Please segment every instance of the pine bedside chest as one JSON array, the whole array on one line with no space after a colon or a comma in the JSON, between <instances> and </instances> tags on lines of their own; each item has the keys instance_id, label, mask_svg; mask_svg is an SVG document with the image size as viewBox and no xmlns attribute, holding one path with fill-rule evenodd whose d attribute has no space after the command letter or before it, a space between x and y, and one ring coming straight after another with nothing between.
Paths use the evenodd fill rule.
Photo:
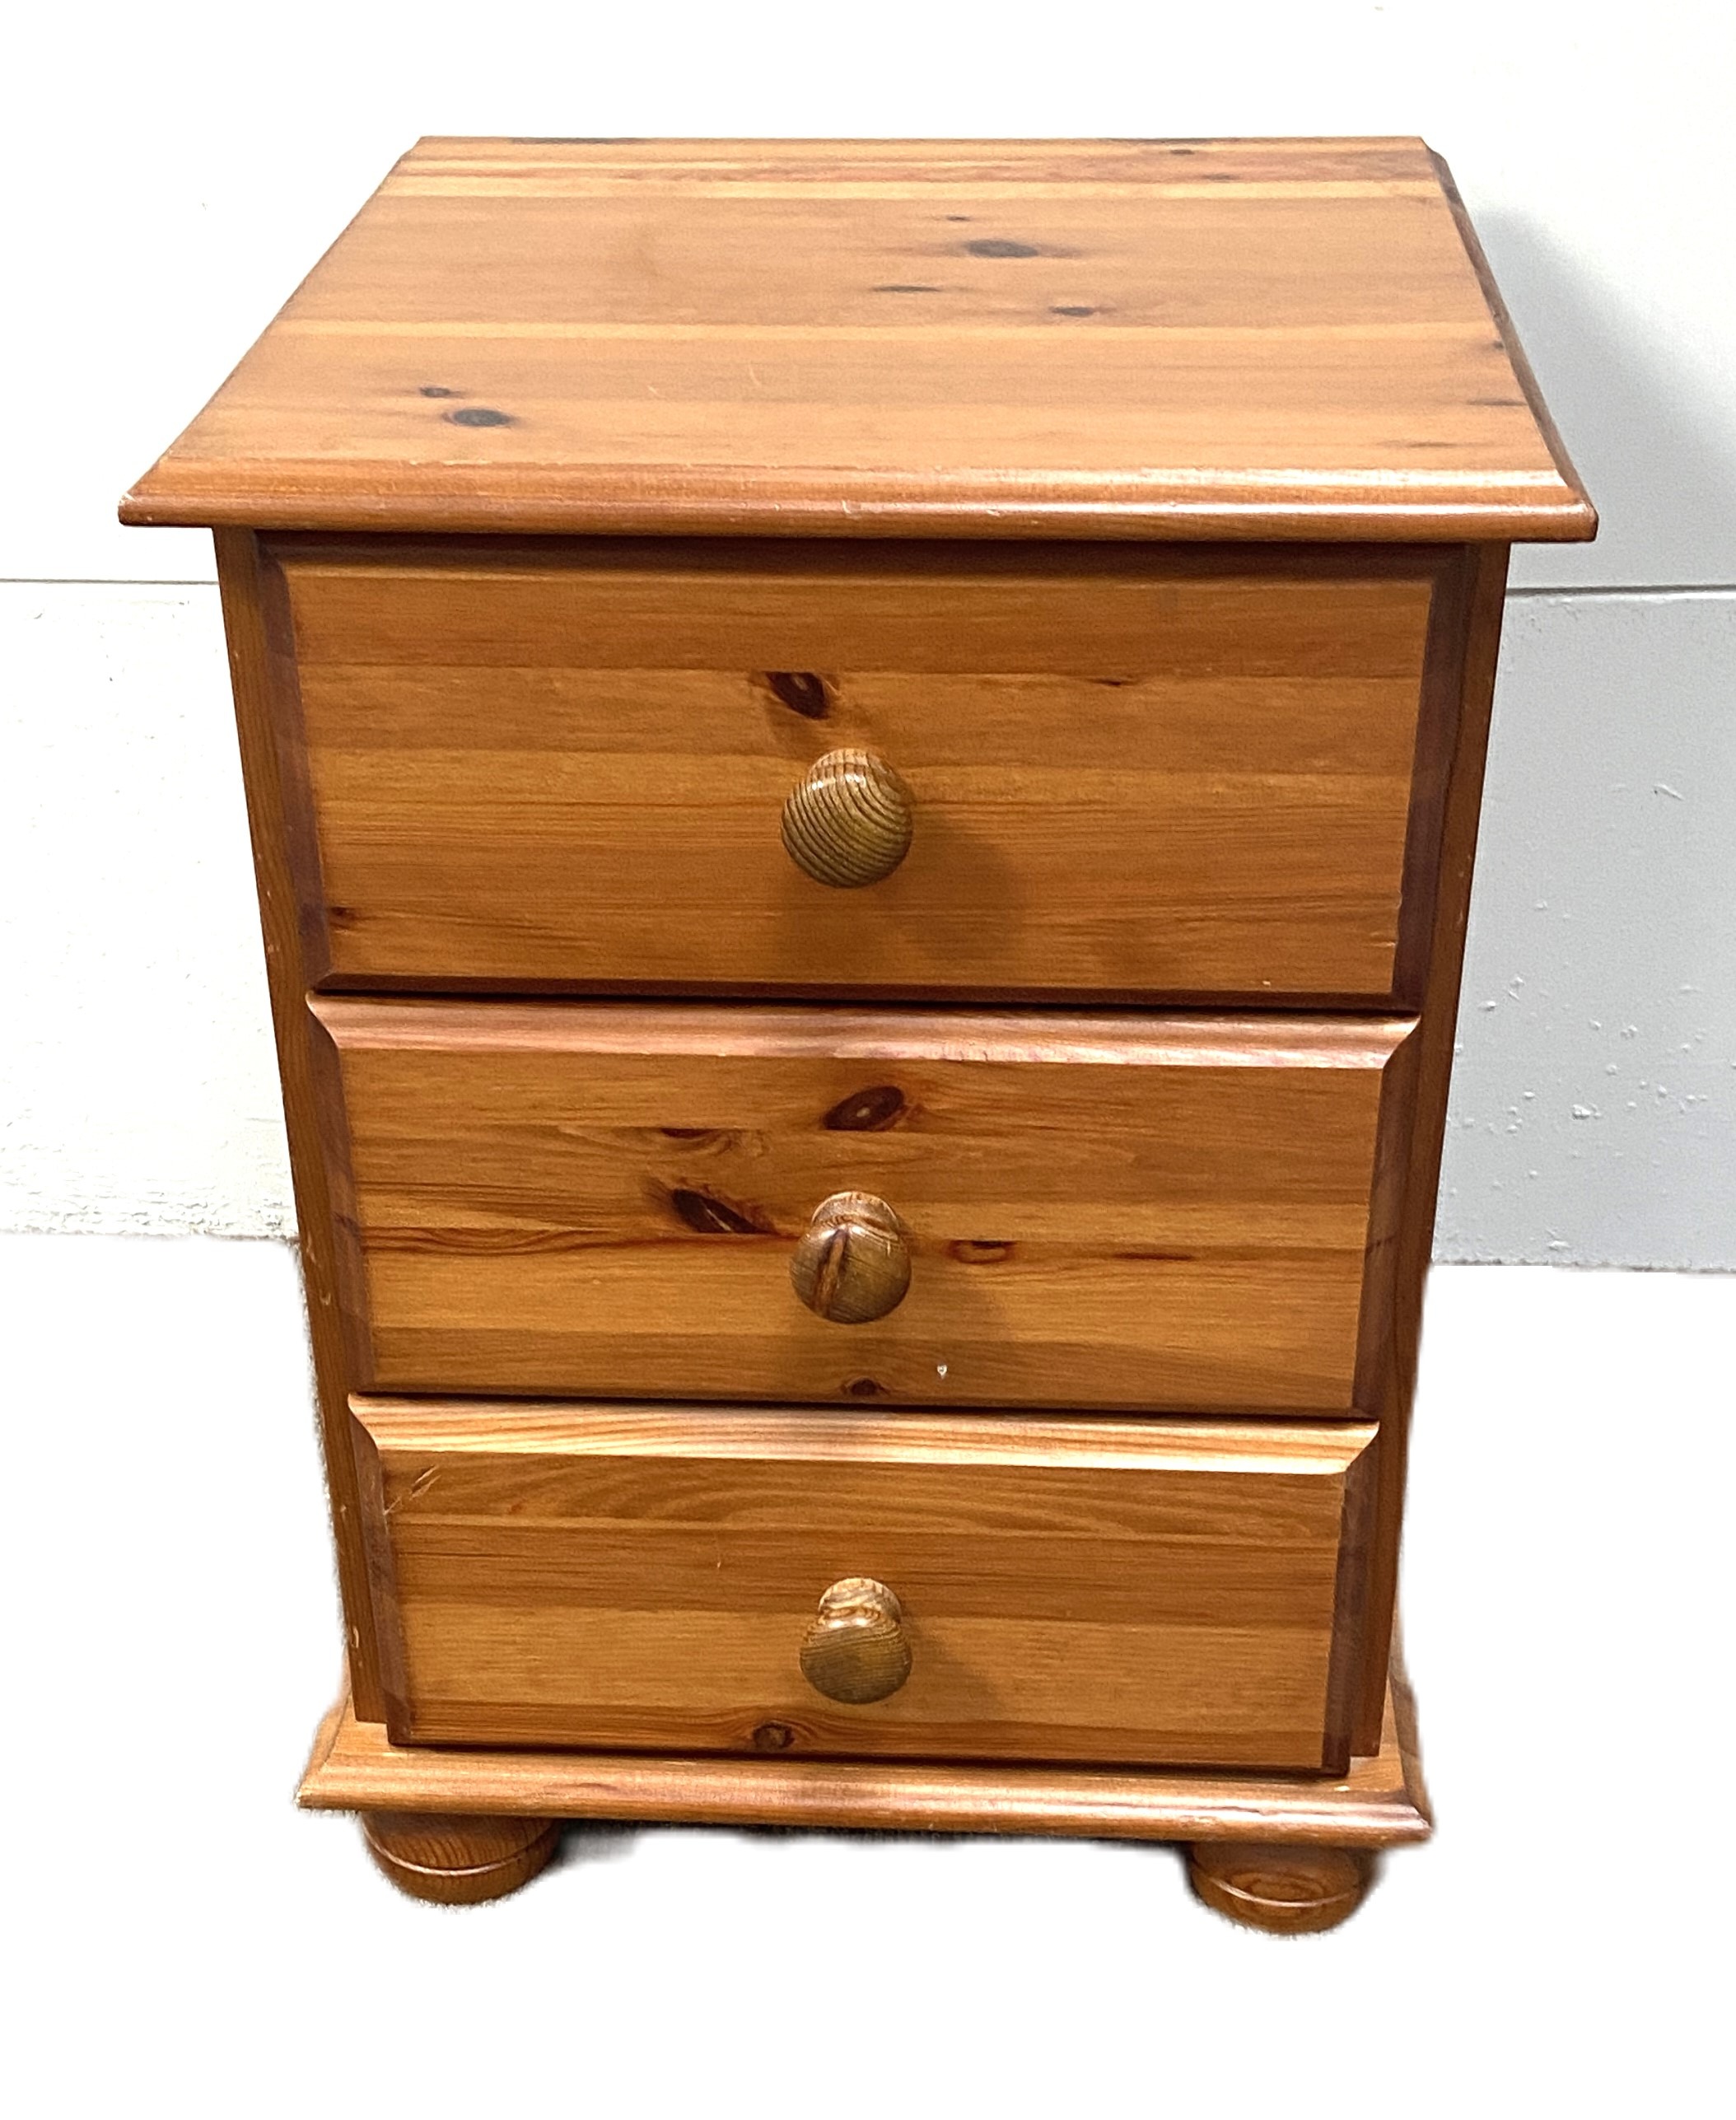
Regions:
<instances>
[{"instance_id":1,"label":"pine bedside chest","mask_svg":"<svg viewBox=\"0 0 1736 2120\"><path fill-rule=\"evenodd\" d=\"M1392 1633L1405 1453L1508 544L1591 536L1594 515L1551 429L1444 167L1418 141L1001 142L428 140L403 159L210 405L123 503L127 521L215 528L287 1109L348 1642L348 1692L320 1732L302 1800L358 1812L379 1864L413 1894L476 1901L523 1884L574 1817L1104 1834L1185 1842L1201 1896L1256 1926L1324 1928L1356 1907L1374 1851L1430 1830Z\"/></svg>"}]
</instances>

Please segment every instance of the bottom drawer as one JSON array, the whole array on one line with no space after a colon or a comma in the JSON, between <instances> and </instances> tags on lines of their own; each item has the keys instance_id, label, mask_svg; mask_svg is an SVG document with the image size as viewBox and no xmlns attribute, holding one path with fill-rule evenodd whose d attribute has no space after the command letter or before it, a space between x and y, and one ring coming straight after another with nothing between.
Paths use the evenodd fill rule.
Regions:
<instances>
[{"instance_id":1,"label":"bottom drawer","mask_svg":"<svg viewBox=\"0 0 1736 2120\"><path fill-rule=\"evenodd\" d=\"M1164 1764L1342 1772L1346 1762L1361 1578L1358 1535L1375 1431L1363 1425L1197 1422L571 1404L357 1400L352 1402L392 1739L395 1741Z\"/></svg>"}]
</instances>

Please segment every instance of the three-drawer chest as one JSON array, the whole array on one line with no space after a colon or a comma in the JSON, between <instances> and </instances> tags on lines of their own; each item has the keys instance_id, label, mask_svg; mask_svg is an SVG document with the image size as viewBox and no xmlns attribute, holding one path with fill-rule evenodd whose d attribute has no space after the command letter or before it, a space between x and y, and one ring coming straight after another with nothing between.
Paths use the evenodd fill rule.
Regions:
<instances>
[{"instance_id":1,"label":"three-drawer chest","mask_svg":"<svg viewBox=\"0 0 1736 2120\"><path fill-rule=\"evenodd\" d=\"M406 155L211 404L123 503L127 521L215 528L292 1154L348 1640L348 1689L319 1734L302 1800L356 1812L386 1874L427 1898L492 1898L534 1875L575 1817L1102 1834L1184 1842L1201 1896L1256 1926L1325 1928L1356 1907L1375 1851L1430 1830L1393 1632L1405 1454L1508 545L1592 535L1594 515L1553 434L1443 166L1414 140L830 142L442 139Z\"/></svg>"}]
</instances>

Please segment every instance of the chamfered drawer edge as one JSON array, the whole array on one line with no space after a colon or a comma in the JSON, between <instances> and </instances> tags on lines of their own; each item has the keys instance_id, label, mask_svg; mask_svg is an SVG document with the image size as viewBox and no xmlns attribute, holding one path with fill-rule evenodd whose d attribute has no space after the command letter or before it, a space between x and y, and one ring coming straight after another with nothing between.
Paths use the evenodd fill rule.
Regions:
<instances>
[{"instance_id":1,"label":"chamfered drawer edge","mask_svg":"<svg viewBox=\"0 0 1736 2120\"><path fill-rule=\"evenodd\" d=\"M1379 1403L1398 1227L1405 1206L1415 1026L1409 1019L1202 1017L317 998L310 1025L338 1240L339 1289L357 1388L399 1394L976 1406L1354 1419ZM846 1324L813 1313L791 1283L796 1251L825 1202L856 1193L887 1203L901 1224L910 1276L885 1314Z\"/></svg>"},{"instance_id":2,"label":"chamfered drawer edge","mask_svg":"<svg viewBox=\"0 0 1736 2120\"><path fill-rule=\"evenodd\" d=\"M314 980L326 990L721 993L1200 1005L1368 1006L1417 992L1433 897L1440 778L1451 745L1465 585L1458 553L1085 549L728 551L687 545L306 545L274 544L281 743L301 917ZM840 747L870 749L904 777L915 807L911 850L895 871L861 890L831 890L800 873L780 838L782 807L811 766Z\"/></svg>"},{"instance_id":3,"label":"chamfered drawer edge","mask_svg":"<svg viewBox=\"0 0 1736 2120\"><path fill-rule=\"evenodd\" d=\"M1369 1424L1072 1420L1006 1414L899 1415L818 1408L403 1400L358 1395L350 1401L366 1544L394 1742L848 1758L998 1758L1341 1772L1348 1760L1350 1705L1360 1670L1365 1526L1376 1432ZM822 1592L849 1577L872 1577L895 1592L910 1675L889 1697L854 1704L827 1698L804 1676L800 1652Z\"/></svg>"}]
</instances>

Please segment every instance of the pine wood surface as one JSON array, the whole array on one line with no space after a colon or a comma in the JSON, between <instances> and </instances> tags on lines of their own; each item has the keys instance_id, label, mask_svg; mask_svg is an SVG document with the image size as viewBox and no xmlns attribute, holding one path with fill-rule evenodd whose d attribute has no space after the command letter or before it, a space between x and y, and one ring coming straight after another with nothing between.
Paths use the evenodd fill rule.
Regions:
<instances>
[{"instance_id":1,"label":"pine wood surface","mask_svg":"<svg viewBox=\"0 0 1736 2120\"><path fill-rule=\"evenodd\" d=\"M830 1699L860 1704L884 1699L908 1682L913 1662L900 1601L889 1586L871 1577L850 1576L828 1586L821 1596L800 1651L800 1661L804 1678L819 1693Z\"/></svg>"},{"instance_id":2,"label":"pine wood surface","mask_svg":"<svg viewBox=\"0 0 1736 2120\"><path fill-rule=\"evenodd\" d=\"M306 763L297 795L302 913L323 983L1009 995L1386 998L1420 953L1435 859L1426 764L1450 739L1451 688L1420 718L1431 637L1459 594L1457 554L909 546L323 544L282 541L274 549L296 642L297 683L279 708ZM882 880L843 890L813 880L791 857L786 808L819 759L846 749L870 751L907 787L914 816L910 851Z\"/></svg>"},{"instance_id":3,"label":"pine wood surface","mask_svg":"<svg viewBox=\"0 0 1736 2120\"><path fill-rule=\"evenodd\" d=\"M911 1279L911 1255L908 1233L888 1204L866 1193L846 1192L830 1195L815 1208L805 1230L798 1237L790 1261L790 1281L799 1298L817 1316L833 1323L861 1324L884 1318L905 1298Z\"/></svg>"},{"instance_id":4,"label":"pine wood surface","mask_svg":"<svg viewBox=\"0 0 1736 2120\"><path fill-rule=\"evenodd\" d=\"M473 1905L506 1896L518 1889L547 1866L557 1850L560 1834L558 1822L518 1818L439 1815L423 1813L373 1811L362 1818L364 1842L382 1874L412 1898L441 1904Z\"/></svg>"},{"instance_id":5,"label":"pine wood surface","mask_svg":"<svg viewBox=\"0 0 1736 2120\"><path fill-rule=\"evenodd\" d=\"M1403 138L1164 142L642 142L425 139L403 158L206 410L123 503L125 521L299 529L1114 537L1586 538L1595 520L1468 243L1449 178L1421 141Z\"/></svg>"},{"instance_id":6,"label":"pine wood surface","mask_svg":"<svg viewBox=\"0 0 1736 2120\"><path fill-rule=\"evenodd\" d=\"M307 1800L361 1805L381 1866L431 1897L484 1897L537 1867L564 1814L1127 1832L1192 1840L1196 1889L1239 1921L1318 1926L1356 1903L1366 1848L1428 1829L1406 1745L1347 1767L1380 1724L1412 1385L1508 539L1589 536L1595 518L1550 426L1448 174L1417 141L920 143L426 142L404 161L195 426L123 505L128 520L231 524L219 548L357 1693L310 1770ZM863 1286L863 1228L811 1233L819 1203L846 1192L885 1201L891 1274ZM520 998L324 1001L310 1035L306 988ZM1037 1015L1132 1002L1214 1016Z\"/></svg>"},{"instance_id":7,"label":"pine wood surface","mask_svg":"<svg viewBox=\"0 0 1736 2120\"><path fill-rule=\"evenodd\" d=\"M385 1390L1351 1413L1381 1319L1400 1185L1381 1178L1408 1110L1406 1020L989 1015L824 1009L321 999L312 1005L327 1088L322 1106L343 1229L343 1300L356 1324L352 1374ZM890 1206L907 1230L912 1282L898 1306L871 1323L841 1324L805 1309L791 1281L791 1257L818 1205L838 1191L866 1191Z\"/></svg>"},{"instance_id":8,"label":"pine wood surface","mask_svg":"<svg viewBox=\"0 0 1736 2120\"><path fill-rule=\"evenodd\" d=\"M392 1735L399 1741L1131 1763L1345 1771L1350 1754L1347 1720L1332 1728L1334 1653L1355 1656L1355 1613L1341 1613L1342 1555L1374 1431L1352 1424L1208 1424L889 1415L800 1409L366 1400L352 1400ZM841 1578L866 1576L893 1592L910 1674L886 1698L825 1697L804 1671L817 1599Z\"/></svg>"},{"instance_id":9,"label":"pine wood surface","mask_svg":"<svg viewBox=\"0 0 1736 2120\"><path fill-rule=\"evenodd\" d=\"M1395 1670L1374 1750L1338 1777L1178 1773L1014 1764L949 1765L903 1761L824 1762L781 1753L747 1758L394 1745L381 1723L358 1721L346 1694L322 1720L298 1793L303 1806L317 1809L474 1810L516 1817L913 1831L1013 1833L1192 1842L1301 1842L1374 1849L1423 1842L1433 1832L1431 1808L1423 1784L1407 1688Z\"/></svg>"},{"instance_id":10,"label":"pine wood surface","mask_svg":"<svg viewBox=\"0 0 1736 2120\"><path fill-rule=\"evenodd\" d=\"M1483 545L1466 553L1467 592L1451 605L1457 642L1430 655L1426 682L1442 694L1426 709L1425 723L1451 728L1451 745L1437 754L1429 769L1441 813L1435 872L1429 886L1429 924L1417 967L1424 995L1421 1024L1407 1051L1415 1083L1404 1134L1393 1137L1382 1171L1398 1194L1389 1206L1377 1196L1375 1220L1393 1230L1389 1277L1379 1284L1390 1303L1384 1315L1365 1317L1360 1406L1381 1422L1382 1440L1366 1557L1369 1590L1357 1742L1369 1744L1379 1723L1396 1604L1411 1416L1421 1345L1424 1292L1431 1253L1468 914L1509 560L1506 547ZM1448 694L1454 703L1450 718L1442 712Z\"/></svg>"},{"instance_id":11,"label":"pine wood surface","mask_svg":"<svg viewBox=\"0 0 1736 2120\"><path fill-rule=\"evenodd\" d=\"M1259 1844L1205 1842L1190 1850L1189 1875L1193 1890L1202 1902L1239 1924L1275 1934L1314 1933L1335 1927L1353 1913L1363 1898L1370 1879L1371 1859L1365 1851L1295 1843Z\"/></svg>"},{"instance_id":12,"label":"pine wood surface","mask_svg":"<svg viewBox=\"0 0 1736 2120\"><path fill-rule=\"evenodd\" d=\"M914 826L914 802L908 788L895 769L869 751L848 746L825 753L807 769L784 802L780 833L786 852L806 876L831 889L860 889L880 882L893 873L908 854ZM809 675L805 689L811 698L814 679Z\"/></svg>"},{"instance_id":13,"label":"pine wood surface","mask_svg":"<svg viewBox=\"0 0 1736 2120\"><path fill-rule=\"evenodd\" d=\"M284 633L254 538L243 531L219 531L216 551L296 1212L299 1249L352 1684L360 1713L382 1714L348 1413L352 1340L337 1291L338 1248L344 1238L330 1190L340 1172L329 1169L320 1143L312 1048L306 1034L305 935L298 918L292 849L301 808L290 791L296 754L287 742L278 710L292 686Z\"/></svg>"}]
</instances>

